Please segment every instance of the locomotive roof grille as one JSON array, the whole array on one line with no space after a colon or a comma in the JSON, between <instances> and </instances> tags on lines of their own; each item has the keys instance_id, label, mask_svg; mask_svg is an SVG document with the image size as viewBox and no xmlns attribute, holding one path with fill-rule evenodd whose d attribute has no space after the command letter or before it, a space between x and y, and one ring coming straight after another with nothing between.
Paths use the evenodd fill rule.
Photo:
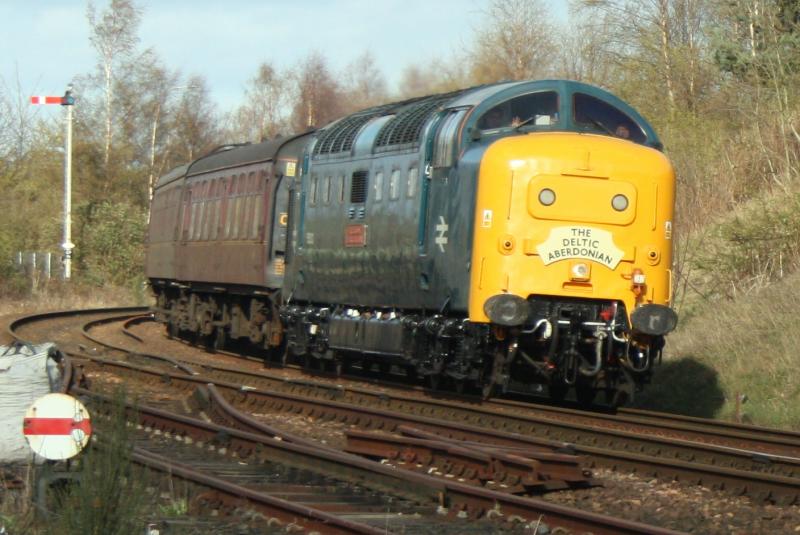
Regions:
<instances>
[{"instance_id":1,"label":"locomotive roof grille","mask_svg":"<svg viewBox=\"0 0 800 535\"><path fill-rule=\"evenodd\" d=\"M357 133L362 126L374 117L378 113L369 113L367 114L350 116L338 122L330 128L324 131L314 149L314 155L345 152L351 150Z\"/></svg>"},{"instance_id":2,"label":"locomotive roof grille","mask_svg":"<svg viewBox=\"0 0 800 535\"><path fill-rule=\"evenodd\" d=\"M384 147L418 142L423 126L431 115L444 103L451 99L453 95L447 95L413 104L398 112L396 116L382 127L377 136L375 144L376 147Z\"/></svg>"}]
</instances>

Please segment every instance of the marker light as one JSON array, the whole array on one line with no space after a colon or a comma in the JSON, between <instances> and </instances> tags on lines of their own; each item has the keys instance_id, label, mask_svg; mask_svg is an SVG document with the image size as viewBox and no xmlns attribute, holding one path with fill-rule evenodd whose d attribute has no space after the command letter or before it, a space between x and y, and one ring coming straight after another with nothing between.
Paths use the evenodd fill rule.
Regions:
<instances>
[{"instance_id":1,"label":"marker light","mask_svg":"<svg viewBox=\"0 0 800 535\"><path fill-rule=\"evenodd\" d=\"M570 270L571 280L576 281L585 281L589 280L591 271L590 266L586 263L579 262L581 263L575 263L571 266Z\"/></svg>"},{"instance_id":2,"label":"marker light","mask_svg":"<svg viewBox=\"0 0 800 535\"><path fill-rule=\"evenodd\" d=\"M628 205L628 200L626 196L621 194L616 194L612 199L611 203L613 208L618 211L623 211L627 209Z\"/></svg>"},{"instance_id":3,"label":"marker light","mask_svg":"<svg viewBox=\"0 0 800 535\"><path fill-rule=\"evenodd\" d=\"M546 188L541 190L538 197L541 204L545 206L549 206L553 204L556 199L556 194L550 189Z\"/></svg>"},{"instance_id":4,"label":"marker light","mask_svg":"<svg viewBox=\"0 0 800 535\"><path fill-rule=\"evenodd\" d=\"M631 275L632 285L632 290L634 294L638 297L643 294L645 285L646 279L645 275L640 268L634 268Z\"/></svg>"}]
</instances>

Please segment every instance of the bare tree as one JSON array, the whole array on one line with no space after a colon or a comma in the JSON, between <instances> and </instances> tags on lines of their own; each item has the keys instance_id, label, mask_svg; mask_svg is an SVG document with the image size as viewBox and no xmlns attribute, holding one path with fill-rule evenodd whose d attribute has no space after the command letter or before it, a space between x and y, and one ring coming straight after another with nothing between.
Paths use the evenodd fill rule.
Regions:
<instances>
[{"instance_id":1,"label":"bare tree","mask_svg":"<svg viewBox=\"0 0 800 535\"><path fill-rule=\"evenodd\" d=\"M555 76L605 86L610 85L616 76L614 63L608 60L603 51L604 38L608 33L608 23L605 19L598 21L589 16L586 10L582 10L573 5L570 11L570 24L559 32L558 43L558 51L556 55Z\"/></svg>"},{"instance_id":2,"label":"bare tree","mask_svg":"<svg viewBox=\"0 0 800 535\"><path fill-rule=\"evenodd\" d=\"M579 4L587 11L583 14L593 21L594 34L606 37L596 45L603 55L619 69L622 76L632 80L639 80L638 89L648 88L649 98L657 96L666 101L666 106L672 116L679 110L696 111L704 86L711 83L711 76L708 72L708 63L704 56L707 46L708 0L584 0ZM651 95L653 90L657 90L661 95Z\"/></svg>"},{"instance_id":3,"label":"bare tree","mask_svg":"<svg viewBox=\"0 0 800 535\"><path fill-rule=\"evenodd\" d=\"M426 95L433 92L433 80L427 74L420 65L412 64L405 67L402 72L399 84L399 94L401 98L409 98Z\"/></svg>"},{"instance_id":4,"label":"bare tree","mask_svg":"<svg viewBox=\"0 0 800 535\"><path fill-rule=\"evenodd\" d=\"M551 18L544 3L540 0L492 0L485 14L486 25L477 29L475 43L471 51L473 77L477 82L486 83L505 79L516 80L540 77L551 72L556 48L553 28L548 22Z\"/></svg>"},{"instance_id":5,"label":"bare tree","mask_svg":"<svg viewBox=\"0 0 800 535\"><path fill-rule=\"evenodd\" d=\"M323 125L342 114L344 107L341 88L339 84L332 74L323 55L318 52L312 52L304 61L295 75L296 91L297 95L292 114L292 122L294 130L298 132Z\"/></svg>"},{"instance_id":6,"label":"bare tree","mask_svg":"<svg viewBox=\"0 0 800 535\"><path fill-rule=\"evenodd\" d=\"M23 91L17 78L14 89L10 88L4 80L0 79L0 175L13 178L31 146L34 130L33 110L23 95Z\"/></svg>"},{"instance_id":7,"label":"bare tree","mask_svg":"<svg viewBox=\"0 0 800 535\"><path fill-rule=\"evenodd\" d=\"M118 67L133 55L139 42L137 33L141 19L141 11L132 0L111 0L107 9L99 14L91 0L87 6L87 17L90 27L90 42L98 54L98 65L104 98L104 136L103 155L104 171L108 174L111 149L114 133L114 109L115 97L114 90Z\"/></svg>"},{"instance_id":8,"label":"bare tree","mask_svg":"<svg viewBox=\"0 0 800 535\"><path fill-rule=\"evenodd\" d=\"M409 98L445 92L467 87L477 83L472 77L470 71L470 58L454 54L449 60L443 60L439 58L433 58L423 65L411 64L402 71L399 87L399 97L404 98Z\"/></svg>"},{"instance_id":9,"label":"bare tree","mask_svg":"<svg viewBox=\"0 0 800 535\"><path fill-rule=\"evenodd\" d=\"M129 163L140 169L147 169L147 195L143 202L149 203L156 178L165 170L170 158L168 139L170 131L163 126L171 120L174 110L175 97L180 95L179 91L186 87L181 81L180 73L168 69L153 53L148 51L140 56L132 68L124 82L119 84L117 91L122 109L126 110L123 125L126 143L129 147L126 154Z\"/></svg>"},{"instance_id":10,"label":"bare tree","mask_svg":"<svg viewBox=\"0 0 800 535\"><path fill-rule=\"evenodd\" d=\"M217 121L215 108L211 102L206 81L203 77L196 75L188 78L187 82L169 125L171 132L169 139L169 152L176 158L175 163L188 162L210 150L219 143L219 132L216 126Z\"/></svg>"},{"instance_id":11,"label":"bare tree","mask_svg":"<svg viewBox=\"0 0 800 535\"><path fill-rule=\"evenodd\" d=\"M366 51L347 66L344 72L344 90L348 111L354 111L384 103L388 100L388 90L385 76L377 65L375 58L369 51Z\"/></svg>"},{"instance_id":12,"label":"bare tree","mask_svg":"<svg viewBox=\"0 0 800 535\"><path fill-rule=\"evenodd\" d=\"M236 134L242 138L257 141L266 138L272 138L287 129L285 109L289 99L291 86L288 75L280 72L268 62L263 62L258 68L256 75L248 81L245 93L245 103L238 108L234 115L235 128Z\"/></svg>"}]
</instances>

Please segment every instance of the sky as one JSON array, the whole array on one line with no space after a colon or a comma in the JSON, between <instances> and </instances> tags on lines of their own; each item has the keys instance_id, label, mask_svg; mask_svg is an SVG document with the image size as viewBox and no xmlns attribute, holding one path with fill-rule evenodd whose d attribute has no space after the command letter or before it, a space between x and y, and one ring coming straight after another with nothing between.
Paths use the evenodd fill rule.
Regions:
<instances>
[{"instance_id":1,"label":"sky","mask_svg":"<svg viewBox=\"0 0 800 535\"><path fill-rule=\"evenodd\" d=\"M337 73L366 51L370 50L394 91L404 68L411 64L421 64L430 57L448 58L467 46L490 0L137 0L144 12L139 32L141 50L151 47L170 70L179 70L184 76L201 75L207 80L212 99L222 112L232 110L242 101L247 81L255 75L259 64L267 60L281 68L291 68L313 51L322 52ZM0 0L0 84L0 89L15 95L61 95L73 78L93 71L98 58L90 43L85 0ZM567 0L545 0L556 22L566 20ZM106 8L108 0L94 0L98 12Z\"/></svg>"}]
</instances>

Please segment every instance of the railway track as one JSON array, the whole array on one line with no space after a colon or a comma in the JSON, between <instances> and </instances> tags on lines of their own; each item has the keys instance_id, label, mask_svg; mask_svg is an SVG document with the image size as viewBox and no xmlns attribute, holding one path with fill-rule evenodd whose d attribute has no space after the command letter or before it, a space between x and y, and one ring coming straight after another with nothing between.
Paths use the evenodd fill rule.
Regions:
<instances>
[{"instance_id":1,"label":"railway track","mask_svg":"<svg viewBox=\"0 0 800 535\"><path fill-rule=\"evenodd\" d=\"M539 432L546 420L566 420L557 425L599 416L569 409L534 406L521 402L499 400L481 404L469 398L461 398L457 403L423 396L419 390L403 386L404 392L395 385L380 385L391 392L326 383L323 378L317 381L291 380L266 372L253 373L225 365L194 364L188 359L171 359L139 352L129 360L148 365L157 371L136 371L120 362L105 361L92 355L81 355L97 366L131 376L148 377L147 381L168 381L172 388L183 383L188 390L211 380L235 406L245 411L299 411L316 418L338 418L365 428L380 427L399 431L388 445L367 434L349 433L350 449L374 458L387 458L395 466L453 466L452 456L443 464L440 457L442 450L469 447L474 453L497 457L521 451L531 452L534 447L552 452L554 447L588 457L596 465L672 477L749 495L757 499L789 503L796 502L798 482L794 476L785 477L782 473L796 474L796 458L756 450L775 446L791 448L793 434L777 432L759 443L748 443L752 450L714 444L717 439L696 444L687 438L672 440L670 428L679 428L681 433L687 433L687 427L704 425L704 421L677 418L661 430L653 415L622 412L616 415L601 415L597 420L611 424L583 425L582 433L595 433L594 427L607 428L594 437L613 437L610 448L616 450L616 460L599 454L598 439L592 445L584 445L578 440L560 440L556 432ZM635 419L644 419L655 442L634 442L632 446L621 447L623 438L634 434ZM462 465L455 471L468 476L464 480L485 478L486 468L464 460L462 451ZM742 434L753 434L757 427L719 425L729 436L719 440L743 441ZM442 419L454 422L451 431L421 425L419 421L404 420L403 413L441 423ZM124 320L124 331L133 340L143 341L130 329L148 318L131 315ZM362 410L375 408L395 413L392 420L382 420ZM487 454L486 442L506 445ZM741 475L758 469L756 480L744 480ZM665 462L650 458L667 451ZM95 337L94 344L115 346ZM90 338L94 325L86 325L85 332ZM371 446L358 445L356 440L371 441Z\"/></svg>"},{"instance_id":2,"label":"railway track","mask_svg":"<svg viewBox=\"0 0 800 535\"><path fill-rule=\"evenodd\" d=\"M512 519L582 532L605 533L674 533L670 531L552 504L477 487L454 481L393 469L384 465L320 447L311 448L295 438L282 435L275 441L276 436L257 424L259 434L246 432L155 409L140 406L135 412L143 429L156 430L159 435L180 438L192 437L192 444L214 444L214 449L227 452L232 451L239 460L258 451L261 456L270 445L269 457L273 463L276 456L274 445L279 445L280 449L306 449L294 464L309 464L319 471L320 457L340 466L331 470L352 479L359 469L371 471L365 479L373 487L382 487L376 481L378 472L393 479L391 483L380 488L383 495L406 488L418 498L421 492L439 525L424 519L422 532L453 533L469 533L452 518L442 521L432 504L445 505L457 518L474 519L479 517ZM266 485L263 474L231 472L221 464L209 463L204 454L197 457L181 453L182 463L164 457L165 452L175 453L176 448L160 445L155 448L137 448L134 460L151 468L177 474L193 483L213 489L212 507L230 511L255 508L268 519L320 533L361 533L386 532L386 515L375 517L382 528L370 527L368 523L353 523L341 514L335 515L338 521L325 517L320 521L319 512L326 507L315 502L314 507L295 505L289 514L285 512L286 507L283 503L277 512L275 502L265 506L265 495L276 501L274 487L267 493L253 488L253 478L261 480L257 487ZM179 385L181 378L199 379L189 367L182 367L177 374L155 371L172 386ZM228 420L246 422L247 416L218 401L215 410L226 412ZM86 363L108 367L115 364L92 355L78 355ZM128 364L122 368L144 375L153 371ZM344 504L344 510L363 520L364 513ZM75 386L72 393L93 397L97 394ZM220 398L213 386L208 386L206 399ZM404 533L416 532L406 523L399 528ZM302 515L303 521L285 519L287 515ZM383 508L385 503L373 501L370 505ZM174 362L163 361L167 367L175 367ZM419 516L420 506L415 504L415 516ZM250 483L246 486L240 485L242 478ZM480 533L486 532L486 527L478 527ZM75 355L67 351L68 361ZM146 423L142 418L158 420ZM206 437L198 438L198 433L206 433Z\"/></svg>"},{"instance_id":3,"label":"railway track","mask_svg":"<svg viewBox=\"0 0 800 535\"><path fill-rule=\"evenodd\" d=\"M739 494L746 494L757 500L771 500L785 505L800 501L800 479L763 472L760 458L755 460L748 454L708 445L603 430L595 436L601 438L611 436L616 440L612 446L597 443L587 445L544 438L533 429L522 427L529 424L526 418L490 413L473 408L449 408L443 412L440 403L430 406L413 399L391 404L393 398L384 394L378 395L374 404L368 404L361 398L358 404L343 396L300 395L252 386L253 382L232 382L219 379L214 375L190 375L150 369L83 354L99 371L113 369L114 373L150 382L163 382L186 389L213 382L228 400L243 411L252 412L271 411L302 414L315 418L335 418L363 428L393 431L403 427L417 429L452 439L553 453L567 453L585 457L594 465L680 479L690 483L700 483ZM795 471L800 460L765 456L772 465ZM721 461L755 466L757 472L718 465ZM579 429L592 438L591 429ZM669 456L658 457L665 449ZM684 461L679 455L691 458Z\"/></svg>"},{"instance_id":4,"label":"railway track","mask_svg":"<svg viewBox=\"0 0 800 535\"><path fill-rule=\"evenodd\" d=\"M781 477L796 479L800 476L800 440L795 433L767 429L758 434L753 426L701 425L697 423L680 425L671 419L661 426L652 414L636 418L626 415L607 415L504 401L480 403L475 399L465 398L462 404L455 404L449 399L420 398L417 392L401 393L378 392L361 388L307 381L291 381L265 373L253 373L222 365L214 366L203 365L204 375L235 383L258 387L263 390L293 394L458 422L529 436L543 437L576 445L578 453L587 454L601 466L618 466L618 457L599 454L597 448L626 453L669 459L713 466L719 475L692 471L685 465L673 469L663 466L654 474L708 482L738 490L742 485L734 484L737 474L725 473L726 469L777 475L771 483L750 479L742 490L762 499L775 498L782 502L793 503L799 499L791 481L781 481ZM643 470L642 464L635 465L629 461L622 465ZM771 486L776 490L765 493Z\"/></svg>"},{"instance_id":5,"label":"railway track","mask_svg":"<svg viewBox=\"0 0 800 535\"><path fill-rule=\"evenodd\" d=\"M689 441L707 443L756 453L765 453L777 456L797 457L800 450L800 432L750 425L635 409L618 408L615 412L591 411L495 398L487 402L475 397L446 394L449 401L460 400L469 405L479 404L485 408L499 411L504 410L512 414L524 412L528 415L564 422L587 425L641 434L650 434ZM411 397L417 397L421 394L431 397L442 396L438 393L400 383L369 379L371 384L397 391L406 391ZM149 315L138 315L125 322L121 332L143 344L143 339L131 330L131 326L153 320ZM85 330L88 337L97 344L106 345L106 341L88 334L90 327ZM314 372L322 378L340 379L334 375ZM319 388L316 382L312 388ZM239 370L227 370L235 373Z\"/></svg>"},{"instance_id":6,"label":"railway track","mask_svg":"<svg viewBox=\"0 0 800 535\"><path fill-rule=\"evenodd\" d=\"M474 528L479 533L501 529L491 525L473 525L468 529L453 519L516 519L524 523L535 522L576 532L609 533L676 533L671 531L559 506L538 500L518 497L506 492L497 492L455 481L393 469L388 466L336 451L267 429L235 410L221 398L212 385L202 398L215 399L215 412L223 411L229 421L245 422L260 433L253 433L145 406L136 407L135 413L140 427L155 434L205 449L212 449L249 462L255 456L257 465L283 463L291 468L312 471L317 476L368 485L372 493L370 500L365 505L362 493L351 494L349 500L342 495L334 508L338 517L348 521L359 520L367 526L372 522L384 527L389 524L403 533L412 533L419 528L422 532L467 533ZM211 479L193 474L191 481L205 483L228 474L224 481L235 484L243 478L249 481L247 488L252 491L252 477L261 480L258 486L271 497L286 494L285 487L271 488L263 473L275 473L275 468L257 471L225 468L216 463L209 464L207 456L186 454L185 450L161 444L155 452L149 447L140 455L162 457L165 450L180 457L182 462L176 464L179 473L196 472L201 474L211 471ZM327 512L326 487L311 492L305 488L300 494L311 500L305 507L311 510ZM353 533L372 533L363 527L349 525ZM89 397L97 395L83 389L74 389L74 393ZM444 507L451 513L448 519L442 519L438 512ZM233 496L249 496L238 489L229 493ZM385 506L394 503L391 515L383 512ZM292 501L296 504L300 499L296 494Z\"/></svg>"}]
</instances>

